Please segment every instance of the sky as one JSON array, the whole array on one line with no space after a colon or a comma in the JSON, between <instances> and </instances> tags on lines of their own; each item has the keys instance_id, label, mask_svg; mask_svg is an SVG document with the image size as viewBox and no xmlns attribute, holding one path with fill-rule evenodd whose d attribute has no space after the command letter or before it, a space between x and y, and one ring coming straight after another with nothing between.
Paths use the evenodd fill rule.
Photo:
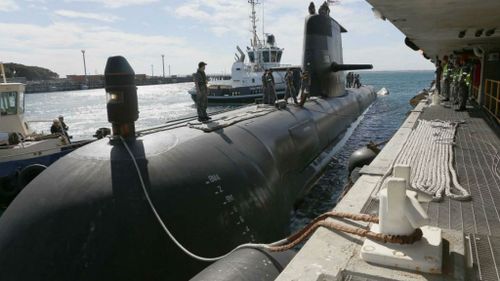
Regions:
<instances>
[{"instance_id":1,"label":"sky","mask_svg":"<svg viewBox=\"0 0 500 281\"><path fill-rule=\"evenodd\" d=\"M162 75L162 54L165 55L166 75L170 64L172 76L194 73L199 61L206 61L208 73L229 73L234 59L237 44L243 49L250 44L250 6L246 0L0 0L0 61L47 67L63 77L70 74L84 74L81 49L86 51L87 74L102 74L108 56L120 55L126 57L137 73ZM349 31L343 35L344 63L372 63L375 70L424 70L433 68L432 64L423 58L421 54L410 49L404 44L404 35L389 22L375 18L368 3L362 0L340 0L330 8L332 17ZM285 48L282 63L297 65L301 63L304 18L310 1L298 0L261 0L258 6L258 28L261 33L263 21L265 33L274 33L278 47ZM322 2L316 1L317 8Z\"/></svg>"}]
</instances>

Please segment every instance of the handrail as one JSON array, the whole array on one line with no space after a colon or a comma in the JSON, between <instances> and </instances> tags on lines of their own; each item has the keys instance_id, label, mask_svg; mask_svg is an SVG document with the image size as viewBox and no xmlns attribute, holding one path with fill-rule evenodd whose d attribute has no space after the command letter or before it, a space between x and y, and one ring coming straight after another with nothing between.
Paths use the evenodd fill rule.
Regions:
<instances>
[{"instance_id":1,"label":"handrail","mask_svg":"<svg viewBox=\"0 0 500 281\"><path fill-rule=\"evenodd\" d=\"M485 99L483 107L485 108L487 112L491 114L496 120L499 124L500 122L500 81L497 80L487 79L485 81L485 90L484 88L485 95Z\"/></svg>"},{"instance_id":2,"label":"handrail","mask_svg":"<svg viewBox=\"0 0 500 281\"><path fill-rule=\"evenodd\" d=\"M477 86L472 86L472 96L474 100L478 101L479 93L479 87Z\"/></svg>"}]
</instances>

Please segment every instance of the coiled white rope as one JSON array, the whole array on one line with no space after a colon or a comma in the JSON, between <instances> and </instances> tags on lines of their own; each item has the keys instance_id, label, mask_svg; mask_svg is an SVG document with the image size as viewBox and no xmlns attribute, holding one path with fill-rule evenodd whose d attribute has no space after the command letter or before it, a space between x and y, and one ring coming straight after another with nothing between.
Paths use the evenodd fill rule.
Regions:
<instances>
[{"instance_id":1,"label":"coiled white rope","mask_svg":"<svg viewBox=\"0 0 500 281\"><path fill-rule=\"evenodd\" d=\"M453 163L454 154L453 149L455 134L458 123L436 120L431 121L423 120L418 120L417 126L410 134L405 144L396 157L394 162L378 183L375 190L378 191L384 185L386 180L392 173L392 168L396 165L409 165L411 169L410 181L409 185L413 188L424 192L433 196L434 200L438 201L442 199L443 195L456 200L467 200L471 198L470 193L459 183Z\"/></svg>"}]
</instances>

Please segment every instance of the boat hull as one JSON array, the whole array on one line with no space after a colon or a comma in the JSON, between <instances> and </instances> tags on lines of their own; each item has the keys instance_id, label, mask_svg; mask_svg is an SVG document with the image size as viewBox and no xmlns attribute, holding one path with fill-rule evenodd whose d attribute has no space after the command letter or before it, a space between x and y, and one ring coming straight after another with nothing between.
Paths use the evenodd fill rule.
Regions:
<instances>
[{"instance_id":1,"label":"boat hull","mask_svg":"<svg viewBox=\"0 0 500 281\"><path fill-rule=\"evenodd\" d=\"M187 248L201 256L218 256L245 242L271 242L288 233L289 217L295 202L304 196L328 164L332 156L331 150L350 126L367 108L376 97L372 89L364 88L350 91L342 97L312 99L302 108L294 105L282 111L266 105L272 112L209 133L185 127L154 133L129 141L145 183L159 214L174 236ZM3 280L158 280L186 280L208 264L189 258L169 239L153 215L143 193L137 172L123 144L104 139L82 147L60 159L28 185L14 201L0 219L0 266ZM253 111L254 105L224 114L231 116Z\"/></svg>"},{"instance_id":2,"label":"boat hull","mask_svg":"<svg viewBox=\"0 0 500 281\"><path fill-rule=\"evenodd\" d=\"M213 104L242 104L257 103L263 99L262 87L258 86L254 87L242 87L227 89L209 88L208 103ZM285 91L284 87L276 87L276 94L279 100L284 97ZM196 92L193 88L192 90L188 91L193 101L196 103Z\"/></svg>"}]
</instances>

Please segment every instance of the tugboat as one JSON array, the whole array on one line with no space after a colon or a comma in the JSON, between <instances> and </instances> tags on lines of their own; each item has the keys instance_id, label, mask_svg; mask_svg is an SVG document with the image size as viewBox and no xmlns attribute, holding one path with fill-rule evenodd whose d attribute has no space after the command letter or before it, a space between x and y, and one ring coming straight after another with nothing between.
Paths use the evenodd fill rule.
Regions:
<instances>
[{"instance_id":1,"label":"tugboat","mask_svg":"<svg viewBox=\"0 0 500 281\"><path fill-rule=\"evenodd\" d=\"M0 205L7 205L20 191L27 184L48 166L64 155L70 152L76 148L88 143L90 141L82 141L71 143L69 137L65 134L52 134L48 135L38 134L32 131L28 124L24 119L24 93L25 85L20 83L7 83L5 77L3 69L3 65L0 64L4 83L0 83Z\"/></svg>"},{"instance_id":2,"label":"tugboat","mask_svg":"<svg viewBox=\"0 0 500 281\"><path fill-rule=\"evenodd\" d=\"M264 34L263 40L258 37L256 22L257 22L255 7L259 2L255 0L248 0L251 5L251 14L252 32L251 47L246 47L249 63L245 63L246 56L239 46L236 47L239 54L235 54L235 61L231 67L231 80L220 80L209 82L208 89L208 102L217 104L224 103L242 104L243 103L254 103L263 97L262 80L262 75L266 69L285 68L290 65L281 64L281 60L284 49L277 46L274 34ZM286 71L283 70L279 71L273 71L276 93L279 99L284 96L285 86L284 78ZM195 103L196 101L196 91L194 88L188 91Z\"/></svg>"}]
</instances>

